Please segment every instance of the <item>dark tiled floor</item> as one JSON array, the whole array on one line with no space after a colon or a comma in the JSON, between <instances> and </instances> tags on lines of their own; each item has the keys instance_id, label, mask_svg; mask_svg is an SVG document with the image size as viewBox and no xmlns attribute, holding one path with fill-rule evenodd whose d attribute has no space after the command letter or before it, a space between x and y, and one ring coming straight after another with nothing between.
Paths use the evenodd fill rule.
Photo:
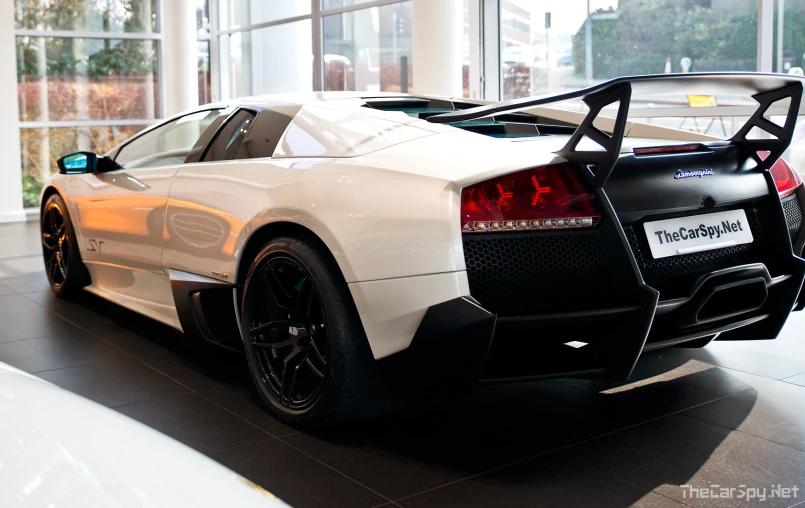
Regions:
<instances>
[{"instance_id":1,"label":"dark tiled floor","mask_svg":"<svg viewBox=\"0 0 805 508\"><path fill-rule=\"evenodd\" d=\"M377 420L304 434L275 420L259 406L241 356L222 352L217 368L202 368L181 349L181 334L87 294L76 302L57 299L49 290L42 271L35 224L0 225L0 360L30 372L145 423L203 452L271 491L294 506L638 506L642 507L759 505L789 507L805 501L805 314L794 314L777 341L713 344L704 349L670 349L644 355L628 384L565 380L480 388L471 400L421 404ZM695 498L682 485L705 488L715 484L730 487L799 487L799 498L756 501Z\"/></svg>"}]
</instances>

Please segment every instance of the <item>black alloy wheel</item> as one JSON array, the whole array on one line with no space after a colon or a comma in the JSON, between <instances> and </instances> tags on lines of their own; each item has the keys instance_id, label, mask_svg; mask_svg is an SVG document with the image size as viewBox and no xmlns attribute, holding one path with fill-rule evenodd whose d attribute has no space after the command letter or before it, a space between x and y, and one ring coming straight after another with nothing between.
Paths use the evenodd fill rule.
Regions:
<instances>
[{"instance_id":1,"label":"black alloy wheel","mask_svg":"<svg viewBox=\"0 0 805 508\"><path fill-rule=\"evenodd\" d=\"M278 237L266 243L251 262L240 297L241 332L249 369L261 399L275 417L288 424L309 428L343 423L377 415L394 407L398 403L387 395L386 384L371 350L349 288L336 261L323 243L311 235L301 233L299 237Z\"/></svg>"},{"instance_id":2,"label":"black alloy wheel","mask_svg":"<svg viewBox=\"0 0 805 508\"><path fill-rule=\"evenodd\" d=\"M72 246L64 211L57 201L49 201L45 206L42 217L41 234L46 272L49 282L54 289L61 288L67 280Z\"/></svg>"},{"instance_id":3,"label":"black alloy wheel","mask_svg":"<svg viewBox=\"0 0 805 508\"><path fill-rule=\"evenodd\" d=\"M292 413L304 412L314 405L321 393L328 370L329 339L327 318L319 290L309 272L298 262L290 256L278 253L264 257L254 271L244 298L244 325L247 329L248 344L258 368L262 383L269 390L275 404Z\"/></svg>"},{"instance_id":4,"label":"black alloy wheel","mask_svg":"<svg viewBox=\"0 0 805 508\"><path fill-rule=\"evenodd\" d=\"M66 205L59 194L51 194L43 206L40 223L41 241L46 274L51 287L59 296L73 296L90 283L89 274L81 258L75 234Z\"/></svg>"}]
</instances>

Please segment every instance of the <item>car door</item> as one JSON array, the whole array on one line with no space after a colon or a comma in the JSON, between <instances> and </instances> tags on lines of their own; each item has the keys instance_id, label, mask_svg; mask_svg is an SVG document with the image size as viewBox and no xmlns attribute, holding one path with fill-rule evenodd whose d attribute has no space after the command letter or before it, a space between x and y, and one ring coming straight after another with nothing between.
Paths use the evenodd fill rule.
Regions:
<instances>
[{"instance_id":1,"label":"car door","mask_svg":"<svg viewBox=\"0 0 805 508\"><path fill-rule=\"evenodd\" d=\"M274 103L238 109L223 123L195 163L189 160L179 171L171 189L166 217L166 239L162 264L171 268L225 281L232 281L234 277L234 265L238 255L238 240L249 227L248 221L253 217L255 203L265 202L267 189L299 178L299 171L288 168L284 161L277 166L268 162L284 132L300 108L298 105Z\"/></svg>"},{"instance_id":2,"label":"car door","mask_svg":"<svg viewBox=\"0 0 805 508\"><path fill-rule=\"evenodd\" d=\"M202 134L226 110L220 109L207 109L177 118L135 137L115 152L115 162L122 168L101 173L80 175L71 180L70 189L74 199L80 231L82 256L91 275L92 283L88 290L171 325L178 326L168 277L161 264L165 213L169 191L175 174L188 157Z\"/></svg>"}]
</instances>

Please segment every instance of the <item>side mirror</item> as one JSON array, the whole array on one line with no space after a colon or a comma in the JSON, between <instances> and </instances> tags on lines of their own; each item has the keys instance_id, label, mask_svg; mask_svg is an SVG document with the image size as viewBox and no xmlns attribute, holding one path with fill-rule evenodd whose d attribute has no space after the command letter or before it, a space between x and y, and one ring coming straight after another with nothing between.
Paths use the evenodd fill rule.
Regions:
<instances>
[{"instance_id":1,"label":"side mirror","mask_svg":"<svg viewBox=\"0 0 805 508\"><path fill-rule=\"evenodd\" d=\"M91 152L77 152L65 156L59 159L57 162L61 174L76 174L95 173L97 166L97 155Z\"/></svg>"},{"instance_id":2,"label":"side mirror","mask_svg":"<svg viewBox=\"0 0 805 508\"><path fill-rule=\"evenodd\" d=\"M122 168L112 160L104 156L99 156L92 152L76 152L60 158L57 162L61 174L84 174L108 171Z\"/></svg>"}]
</instances>

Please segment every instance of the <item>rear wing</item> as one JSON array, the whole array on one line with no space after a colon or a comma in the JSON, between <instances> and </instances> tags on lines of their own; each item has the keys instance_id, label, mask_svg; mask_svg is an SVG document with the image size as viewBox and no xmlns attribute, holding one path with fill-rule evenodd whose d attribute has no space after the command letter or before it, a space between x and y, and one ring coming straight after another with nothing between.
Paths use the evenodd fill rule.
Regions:
<instances>
[{"instance_id":1,"label":"rear wing","mask_svg":"<svg viewBox=\"0 0 805 508\"><path fill-rule=\"evenodd\" d=\"M746 155L755 161L758 171L768 170L786 150L791 141L797 116L801 112L804 77L777 74L746 73L686 73L621 77L581 90L545 97L516 99L429 117L427 121L435 123L448 123L474 120L580 98L590 110L563 148L556 153L586 169L585 173L595 187L603 186L612 172L619 156L632 96L675 95L750 96L758 103L758 107L748 120L728 142L745 149ZM611 136L595 127L594 123L603 108L618 102L617 114ZM777 125L764 116L773 104L790 99L784 125ZM577 150L578 144L586 137L600 145L604 150ZM748 139L747 136L755 127L769 134L769 139Z\"/></svg>"}]
</instances>

